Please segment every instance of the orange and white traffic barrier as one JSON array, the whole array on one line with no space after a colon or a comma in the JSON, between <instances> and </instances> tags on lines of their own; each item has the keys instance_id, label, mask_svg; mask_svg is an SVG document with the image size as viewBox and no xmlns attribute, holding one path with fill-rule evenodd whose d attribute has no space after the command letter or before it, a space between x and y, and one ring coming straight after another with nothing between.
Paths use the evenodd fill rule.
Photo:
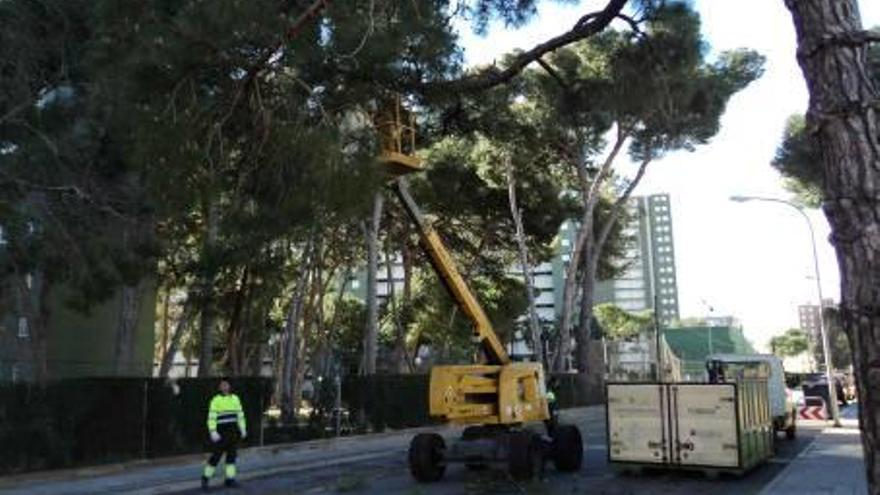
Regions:
<instances>
[{"instance_id":1,"label":"orange and white traffic barrier","mask_svg":"<svg viewBox=\"0 0 880 495\"><path fill-rule=\"evenodd\" d=\"M826 420L827 418L825 402L821 397L807 397L804 406L800 406L798 413L800 419L809 420Z\"/></svg>"}]
</instances>

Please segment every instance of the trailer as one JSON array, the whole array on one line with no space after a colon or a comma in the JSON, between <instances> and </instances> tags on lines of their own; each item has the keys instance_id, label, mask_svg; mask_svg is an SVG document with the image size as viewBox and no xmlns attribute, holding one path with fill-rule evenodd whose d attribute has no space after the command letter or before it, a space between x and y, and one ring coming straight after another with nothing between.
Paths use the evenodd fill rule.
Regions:
<instances>
[{"instance_id":1,"label":"trailer","mask_svg":"<svg viewBox=\"0 0 880 495\"><path fill-rule=\"evenodd\" d=\"M741 475L773 456L773 422L770 412L767 383L769 368L766 363L744 363L733 371L735 375L725 383L610 383L606 385L607 450L609 463L621 470L639 470L646 468L701 470L712 476L725 472Z\"/></svg>"}]
</instances>

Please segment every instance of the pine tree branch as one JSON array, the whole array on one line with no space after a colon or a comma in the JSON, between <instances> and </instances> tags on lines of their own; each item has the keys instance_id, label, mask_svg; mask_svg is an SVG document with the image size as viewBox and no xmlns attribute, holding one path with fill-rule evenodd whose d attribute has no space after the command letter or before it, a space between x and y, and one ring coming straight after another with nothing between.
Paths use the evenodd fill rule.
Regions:
<instances>
[{"instance_id":1,"label":"pine tree branch","mask_svg":"<svg viewBox=\"0 0 880 495\"><path fill-rule=\"evenodd\" d=\"M622 212L625 205L635 188L640 182L645 173L647 167L654 157L648 155L641 163L635 176L630 181L623 193L616 201L612 208L610 217L603 227L598 238L596 245L596 249L601 251L610 234L611 230Z\"/></svg>"},{"instance_id":2,"label":"pine tree branch","mask_svg":"<svg viewBox=\"0 0 880 495\"><path fill-rule=\"evenodd\" d=\"M568 31L539 44L527 51L518 54L506 68L500 69L494 66L474 74L457 80L427 83L423 89L428 92L473 92L485 90L509 81L523 70L531 63L536 61L544 55L575 42L585 39L601 32L621 13L628 0L610 0L603 10L587 14L581 17L575 25Z\"/></svg>"},{"instance_id":3,"label":"pine tree branch","mask_svg":"<svg viewBox=\"0 0 880 495\"><path fill-rule=\"evenodd\" d=\"M569 92L571 88L570 86L555 69L542 59L543 58L538 57L536 61L553 79L557 81L562 88L567 92Z\"/></svg>"}]
</instances>

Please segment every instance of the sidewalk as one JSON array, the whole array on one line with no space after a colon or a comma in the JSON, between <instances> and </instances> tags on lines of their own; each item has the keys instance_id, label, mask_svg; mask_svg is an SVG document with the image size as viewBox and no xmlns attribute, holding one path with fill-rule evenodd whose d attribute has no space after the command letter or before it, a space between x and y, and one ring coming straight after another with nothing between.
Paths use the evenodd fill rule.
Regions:
<instances>
[{"instance_id":1,"label":"sidewalk","mask_svg":"<svg viewBox=\"0 0 880 495\"><path fill-rule=\"evenodd\" d=\"M770 483L761 491L759 495L793 495L816 494L851 495L867 495L867 487L862 448L857 420L842 419L843 428L826 427L821 434Z\"/></svg>"},{"instance_id":2,"label":"sidewalk","mask_svg":"<svg viewBox=\"0 0 880 495\"><path fill-rule=\"evenodd\" d=\"M151 495L183 491L197 488L206 453L77 469L38 472L0 478L0 495L79 495L124 493L138 495ZM444 426L409 429L377 434L335 438L250 448L241 451L239 465L239 477L242 481L284 473L300 472L322 467L342 465L393 456L404 458L413 434L423 431L436 431L448 437L460 434L460 428ZM588 408L564 410L561 416L601 416L604 408L596 406Z\"/></svg>"}]
</instances>

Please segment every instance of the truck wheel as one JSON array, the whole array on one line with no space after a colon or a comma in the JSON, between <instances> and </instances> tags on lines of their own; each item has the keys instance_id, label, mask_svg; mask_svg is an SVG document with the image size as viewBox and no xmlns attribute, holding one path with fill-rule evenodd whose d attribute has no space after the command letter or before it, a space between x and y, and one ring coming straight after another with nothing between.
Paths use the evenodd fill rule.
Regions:
<instances>
[{"instance_id":1,"label":"truck wheel","mask_svg":"<svg viewBox=\"0 0 880 495\"><path fill-rule=\"evenodd\" d=\"M519 431L510 433L508 441L508 468L510 476L515 480L520 481L529 481L541 475L543 467L542 439L539 435L526 431Z\"/></svg>"},{"instance_id":2,"label":"truck wheel","mask_svg":"<svg viewBox=\"0 0 880 495\"><path fill-rule=\"evenodd\" d=\"M573 425L558 425L555 429L553 440L553 458L554 464L557 470L563 472L571 472L579 470L581 468L583 456L583 444L582 437L577 427Z\"/></svg>"},{"instance_id":3,"label":"truck wheel","mask_svg":"<svg viewBox=\"0 0 880 495\"><path fill-rule=\"evenodd\" d=\"M791 424L785 429L785 433L786 439L791 440L795 439L796 435L796 420L797 416L796 411L792 411Z\"/></svg>"},{"instance_id":4,"label":"truck wheel","mask_svg":"<svg viewBox=\"0 0 880 495\"><path fill-rule=\"evenodd\" d=\"M446 467L443 461L443 453L445 449L445 443L443 439L439 434L433 433L420 433L415 436L411 442L408 454L409 465L411 473L416 480L420 482L434 482L440 480L445 472Z\"/></svg>"}]
</instances>

